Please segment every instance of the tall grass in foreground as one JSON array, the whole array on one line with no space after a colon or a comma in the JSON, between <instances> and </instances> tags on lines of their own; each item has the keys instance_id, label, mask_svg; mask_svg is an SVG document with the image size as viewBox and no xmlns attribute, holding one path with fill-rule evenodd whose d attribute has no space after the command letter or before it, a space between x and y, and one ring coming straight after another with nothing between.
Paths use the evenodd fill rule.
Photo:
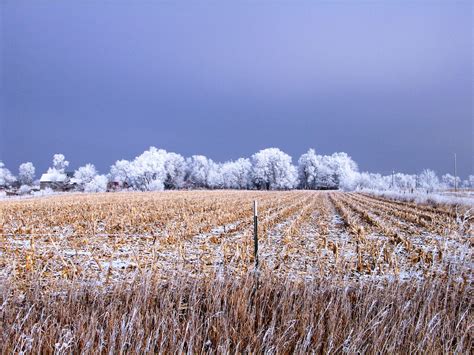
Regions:
<instances>
[{"instance_id":1,"label":"tall grass in foreground","mask_svg":"<svg viewBox=\"0 0 474 355\"><path fill-rule=\"evenodd\" d=\"M13 284L4 283L0 290L0 341L3 353L24 351L28 352L141 353L159 352L168 353L219 353L249 351L253 352L288 353L326 352L439 353L453 352L468 353L473 340L473 308L472 287L450 281L435 280L403 282L376 282L350 283L339 281L317 280L303 282L275 279L268 275L260 275L258 289L253 275L241 278L220 275L197 280L177 275L167 282L157 281L150 276L141 278L132 284L116 283L109 287L95 286L72 282L61 285L61 292L46 291L32 281L25 291L19 291Z\"/></svg>"}]
</instances>

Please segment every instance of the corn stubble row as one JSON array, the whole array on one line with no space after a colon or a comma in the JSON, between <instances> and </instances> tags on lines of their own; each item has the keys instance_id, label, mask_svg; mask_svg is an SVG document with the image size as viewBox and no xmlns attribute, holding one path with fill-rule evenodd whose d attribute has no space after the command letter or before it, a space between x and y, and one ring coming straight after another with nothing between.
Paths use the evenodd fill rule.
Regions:
<instances>
[{"instance_id":1,"label":"corn stubble row","mask_svg":"<svg viewBox=\"0 0 474 355\"><path fill-rule=\"evenodd\" d=\"M183 191L154 193L127 193L88 195L80 194L16 201L0 201L0 264L2 280L11 279L21 285L22 281L34 278L48 284L57 279L77 279L100 284L131 278L152 271L164 279L168 278L171 270L178 270L195 277L218 271L241 275L253 268L253 235L252 200L258 200L259 207L260 268L281 276L296 279L311 279L315 277L339 277L343 279L358 279L362 277L401 278L423 278L455 274L462 280L472 280L472 219L467 219L460 223L456 211L446 206L423 206L355 193L300 191L278 192L226 191Z\"/></svg>"},{"instance_id":2,"label":"corn stubble row","mask_svg":"<svg viewBox=\"0 0 474 355\"><path fill-rule=\"evenodd\" d=\"M156 193L76 194L17 201L0 201L0 348L3 353L251 353L469 353L472 342L473 307L472 292L472 222L467 211L446 207L403 203L355 193L301 191L279 192L225 191L185 191ZM259 245L260 273L253 272L253 199L259 202Z\"/></svg>"}]
</instances>

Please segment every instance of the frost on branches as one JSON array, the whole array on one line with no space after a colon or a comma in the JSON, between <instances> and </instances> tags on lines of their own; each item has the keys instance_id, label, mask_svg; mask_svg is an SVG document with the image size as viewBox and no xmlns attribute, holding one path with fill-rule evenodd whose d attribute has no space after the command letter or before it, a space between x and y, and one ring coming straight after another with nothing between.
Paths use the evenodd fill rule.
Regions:
<instances>
[{"instance_id":1,"label":"frost on branches","mask_svg":"<svg viewBox=\"0 0 474 355\"><path fill-rule=\"evenodd\" d=\"M167 153L165 158L165 162L164 166L166 177L165 175L164 186L167 189L179 189L183 187L185 178L186 170L186 162L184 158L180 155L175 153Z\"/></svg>"},{"instance_id":2,"label":"frost on branches","mask_svg":"<svg viewBox=\"0 0 474 355\"><path fill-rule=\"evenodd\" d=\"M80 187L84 188L84 186L93 180L97 174L97 170L93 164L87 164L84 166L79 168L75 171L74 176L75 181Z\"/></svg>"},{"instance_id":3,"label":"frost on branches","mask_svg":"<svg viewBox=\"0 0 474 355\"><path fill-rule=\"evenodd\" d=\"M12 185L16 180L16 179L10 171L5 167L4 163L0 161L0 187L8 187Z\"/></svg>"},{"instance_id":4,"label":"frost on branches","mask_svg":"<svg viewBox=\"0 0 474 355\"><path fill-rule=\"evenodd\" d=\"M46 175L46 176L43 177L48 179L48 181L55 182L61 182L65 181L67 177L66 174L65 170L69 165L69 161L65 160L65 156L62 154L55 154L53 157L53 162L52 167L49 168Z\"/></svg>"},{"instance_id":5,"label":"frost on branches","mask_svg":"<svg viewBox=\"0 0 474 355\"><path fill-rule=\"evenodd\" d=\"M59 172L64 173L66 168L69 166L69 161L65 160L65 156L62 154L55 154L53 157L53 167L51 167Z\"/></svg>"},{"instance_id":6,"label":"frost on branches","mask_svg":"<svg viewBox=\"0 0 474 355\"><path fill-rule=\"evenodd\" d=\"M84 185L84 192L103 192L107 191L108 178L104 175L95 175L93 179Z\"/></svg>"},{"instance_id":7,"label":"frost on branches","mask_svg":"<svg viewBox=\"0 0 474 355\"><path fill-rule=\"evenodd\" d=\"M287 154L276 148L269 148L260 151L252 156L252 172L251 170L252 182L257 189L272 190L292 189L296 187L297 183L297 174L296 169L292 164L292 158Z\"/></svg>"},{"instance_id":8,"label":"frost on branches","mask_svg":"<svg viewBox=\"0 0 474 355\"><path fill-rule=\"evenodd\" d=\"M340 152L329 155L318 155L314 149L310 149L299 157L297 164L293 164L291 156L277 148L264 149L247 158L241 158L223 163L218 163L203 155L196 155L186 158L178 154L154 147L150 148L132 160L118 160L111 167L108 175L100 175L93 164L86 164L75 171L73 179L69 180L66 173L69 163L63 154L54 154L52 165L42 177L41 182L58 182L60 187L66 185L70 190L74 188L79 191L96 192L106 191L110 181L112 189L129 189L141 191L160 191L166 189L253 189L268 190L307 189L330 189L392 191L407 193L421 192L428 193L444 189L451 189L455 187L474 188L474 175L469 176L465 181L446 173L440 180L433 170L425 170L418 174L395 173L388 175L360 172L356 163L347 153ZM3 189L13 187L27 193L34 180L35 168L31 162L20 164L18 181L0 161L0 185Z\"/></svg>"},{"instance_id":9,"label":"frost on branches","mask_svg":"<svg viewBox=\"0 0 474 355\"><path fill-rule=\"evenodd\" d=\"M446 174L442 176L441 181L442 183L444 188L448 189L452 189L456 187L461 187L462 183L460 177L456 177L450 174Z\"/></svg>"},{"instance_id":10,"label":"frost on branches","mask_svg":"<svg viewBox=\"0 0 474 355\"><path fill-rule=\"evenodd\" d=\"M330 156L321 156L316 154L313 148L301 156L298 162L298 167L299 187L303 189L336 189L340 188L348 190L354 189L357 184L357 180L359 177L357 164L345 153L335 153Z\"/></svg>"},{"instance_id":11,"label":"frost on branches","mask_svg":"<svg viewBox=\"0 0 474 355\"><path fill-rule=\"evenodd\" d=\"M432 170L426 169L420 174L419 179L419 181L420 187L428 192L432 192L436 189L438 189L440 184L439 179L435 172Z\"/></svg>"},{"instance_id":12,"label":"frost on branches","mask_svg":"<svg viewBox=\"0 0 474 355\"><path fill-rule=\"evenodd\" d=\"M251 187L251 177L252 165L249 159L240 158L239 160L227 162L222 165L221 170L223 182L223 187L230 189L247 189Z\"/></svg>"},{"instance_id":13,"label":"frost on branches","mask_svg":"<svg viewBox=\"0 0 474 355\"><path fill-rule=\"evenodd\" d=\"M202 155L194 155L186 160L187 167L186 170L186 179L188 186L196 188L205 188L209 187L209 182L210 172L213 164L213 161Z\"/></svg>"},{"instance_id":14,"label":"frost on branches","mask_svg":"<svg viewBox=\"0 0 474 355\"><path fill-rule=\"evenodd\" d=\"M183 157L178 154L173 153L169 153L164 150L150 147L150 149L141 154L132 161L122 160L117 161L111 168L110 173L110 177L111 181L117 182L136 190L147 191L157 191L165 189L163 188L174 189L181 188L184 183L184 179L186 171L186 163Z\"/></svg>"},{"instance_id":15,"label":"frost on branches","mask_svg":"<svg viewBox=\"0 0 474 355\"><path fill-rule=\"evenodd\" d=\"M30 162L22 163L19 167L19 171L18 180L21 185L25 185L29 186L32 185L35 177L35 169L34 165Z\"/></svg>"}]
</instances>

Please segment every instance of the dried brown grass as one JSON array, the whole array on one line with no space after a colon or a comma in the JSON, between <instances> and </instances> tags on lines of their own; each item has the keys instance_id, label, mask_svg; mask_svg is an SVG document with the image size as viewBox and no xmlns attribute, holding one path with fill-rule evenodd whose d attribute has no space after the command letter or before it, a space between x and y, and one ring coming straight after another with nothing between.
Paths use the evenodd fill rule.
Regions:
<instances>
[{"instance_id":1,"label":"dried brown grass","mask_svg":"<svg viewBox=\"0 0 474 355\"><path fill-rule=\"evenodd\" d=\"M2 284L0 291L0 341L3 353L80 353L226 353L230 352L309 353L349 352L388 353L468 353L473 340L473 309L472 287L452 280L430 279L418 282L381 281L349 282L333 279L317 279L310 282L277 279L269 274L260 274L257 287L255 274L251 273L242 278L217 274L195 279L177 273L166 283L150 274L139 277L132 284L116 283L108 287L88 285L82 282L65 282L57 285L56 290L45 291L36 281L31 280L26 291L19 291L14 285Z\"/></svg>"},{"instance_id":2,"label":"dried brown grass","mask_svg":"<svg viewBox=\"0 0 474 355\"><path fill-rule=\"evenodd\" d=\"M450 211L443 208L394 203L361 195L299 191L267 193L253 192L191 192L147 193L67 196L26 201L8 201L0 203L0 349L5 353L231 353L239 352L266 353L358 353L470 353L473 339L472 222L460 229ZM252 201L257 198L260 206L260 275L252 273Z\"/></svg>"}]
</instances>

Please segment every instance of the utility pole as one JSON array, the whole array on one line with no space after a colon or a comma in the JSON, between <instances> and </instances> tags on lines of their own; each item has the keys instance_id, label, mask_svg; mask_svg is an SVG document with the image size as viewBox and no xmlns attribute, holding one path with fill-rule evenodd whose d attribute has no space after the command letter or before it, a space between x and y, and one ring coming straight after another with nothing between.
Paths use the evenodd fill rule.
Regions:
<instances>
[{"instance_id":1,"label":"utility pole","mask_svg":"<svg viewBox=\"0 0 474 355\"><path fill-rule=\"evenodd\" d=\"M454 187L456 193L457 191L457 155L458 154L454 153L454 180L455 178L454 183Z\"/></svg>"}]
</instances>

